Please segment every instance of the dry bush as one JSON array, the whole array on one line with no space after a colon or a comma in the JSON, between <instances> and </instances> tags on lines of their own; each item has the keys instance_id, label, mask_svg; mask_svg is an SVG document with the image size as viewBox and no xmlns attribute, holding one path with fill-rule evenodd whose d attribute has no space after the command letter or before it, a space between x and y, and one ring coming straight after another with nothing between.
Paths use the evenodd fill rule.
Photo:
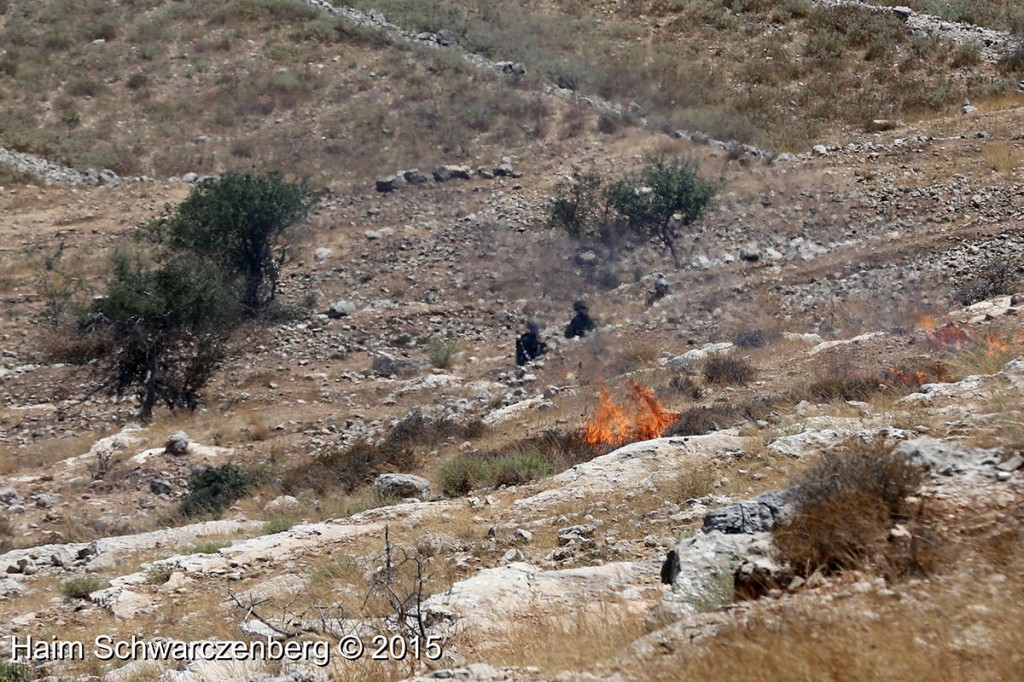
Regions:
<instances>
[{"instance_id":1,"label":"dry bush","mask_svg":"<svg viewBox=\"0 0 1024 682\"><path fill-rule=\"evenodd\" d=\"M846 454L827 454L798 477L786 495L793 508L772 534L779 556L790 564L798 574L808 575L819 569L828 572L865 567L885 555L885 543L888 531L900 516L904 499L918 489L924 477L924 470L903 455L896 454L879 444L853 443Z\"/></svg>"},{"instance_id":2,"label":"dry bush","mask_svg":"<svg viewBox=\"0 0 1024 682\"><path fill-rule=\"evenodd\" d=\"M781 339L782 335L779 332L762 329L751 329L751 330L740 332L734 337L733 341L734 345L740 348L752 348L750 349L762 348Z\"/></svg>"},{"instance_id":3,"label":"dry bush","mask_svg":"<svg viewBox=\"0 0 1024 682\"><path fill-rule=\"evenodd\" d=\"M752 380L755 374L754 368L747 359L731 355L713 354L705 360L702 367L702 373L707 383L722 386L745 384Z\"/></svg>"},{"instance_id":4,"label":"dry bush","mask_svg":"<svg viewBox=\"0 0 1024 682\"><path fill-rule=\"evenodd\" d=\"M809 400L822 401L864 401L881 392L885 389L882 378L877 375L860 373L855 371L846 372L836 369L813 380L803 388L796 391L795 399L805 398Z\"/></svg>"},{"instance_id":5,"label":"dry bush","mask_svg":"<svg viewBox=\"0 0 1024 682\"><path fill-rule=\"evenodd\" d=\"M967 279L954 289L951 296L958 303L967 306L993 297L1015 293L1022 283L1022 268L1020 264L1011 259L1001 258L993 258L981 264L969 275Z\"/></svg>"},{"instance_id":6,"label":"dry bush","mask_svg":"<svg viewBox=\"0 0 1024 682\"><path fill-rule=\"evenodd\" d=\"M711 432L731 427L740 420L741 412L734 407L726 403L717 403L711 406L699 406L690 408L681 414L680 418L665 430L664 436L682 436L701 435Z\"/></svg>"},{"instance_id":7,"label":"dry bush","mask_svg":"<svg viewBox=\"0 0 1024 682\"><path fill-rule=\"evenodd\" d=\"M703 497L711 492L718 478L715 466L711 463L701 463L680 473L676 480L676 499L682 502Z\"/></svg>"},{"instance_id":8,"label":"dry bush","mask_svg":"<svg viewBox=\"0 0 1024 682\"><path fill-rule=\"evenodd\" d=\"M692 400L700 400L706 393L706 389L702 377L695 376L687 374L679 374L672 377L669 383L669 388L674 392L680 395L685 396Z\"/></svg>"}]
</instances>

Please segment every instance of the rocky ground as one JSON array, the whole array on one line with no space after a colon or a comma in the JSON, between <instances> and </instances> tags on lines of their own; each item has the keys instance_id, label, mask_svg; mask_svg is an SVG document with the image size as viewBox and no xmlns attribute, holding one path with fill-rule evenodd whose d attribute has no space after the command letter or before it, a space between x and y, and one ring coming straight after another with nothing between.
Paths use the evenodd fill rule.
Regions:
<instances>
[{"instance_id":1,"label":"rocky ground","mask_svg":"<svg viewBox=\"0 0 1024 682\"><path fill-rule=\"evenodd\" d=\"M410 169L354 186L327 187L282 279L282 297L295 311L288 320L247 329L195 413L158 412L153 424L138 425L134 402L106 395L93 368L58 362L65 339L45 317L68 291L94 295L106 254L189 192L193 176L163 180L80 173L20 154L0 158L43 181L0 191L0 398L0 572L0 618L7 621L0 653L10 655L18 642L87 642L87 656L31 657L32 674L53 679L160 680L464 679L505 680L745 679L775 669L779 678L850 679L819 659L839 662L860 679L1020 679L1019 622L1023 478L1020 402L1024 384L1021 267L1024 215L1022 97L951 117L887 126L792 156L745 150L690 133L627 128L616 134L488 151L473 168ZM926 574L896 577L868 569L795 576L773 547L772 532L787 512L786 487L812 463L854 439L893 447L927 469L927 479L908 501L914 523L925 521L943 554ZM596 245L574 242L546 223L547 202L575 165L611 178L653 153L688 156L723 184L712 210L684 237L682 270L651 244L607 264ZM462 454L488 452L551 429L570 434L595 410L600 385L621 394L624 377L653 388L668 409L742 407L705 435L661 437L625 445L537 481L443 496L438 466ZM320 456L361 439L378 440L409 414L486 425L479 435L447 437L418 449L412 479L387 479L353 492L286 490L272 481L229 508L219 520L193 522L176 513L195 469L229 462L261 466L275 475L312 466ZM310 648L292 660L224 661L195 649L176 660L94 656L92 642L103 635L118 641L330 642L326 659ZM804 395L808 382L835 374L870 376L921 367L934 374L862 400L833 400ZM716 353L750 361L756 376L746 384L680 389ZM523 371L513 365L514 339L530 315L543 321L552 350ZM601 328L584 340L566 341L560 333L577 298L587 298ZM399 622L415 628L421 656L384 649L374 661L375 637L393 637ZM1012 292L985 292L987 268L1002 261L1017 280ZM907 21L963 39L971 27L943 25L914 14ZM913 546L917 526L908 521L890 529L889 544ZM659 273L671 280L671 294L648 307L643 303ZM948 322L972 341L945 342L934 335ZM995 51L1007 35L975 32ZM443 35L408 38L444 45Z\"/></svg>"}]
</instances>

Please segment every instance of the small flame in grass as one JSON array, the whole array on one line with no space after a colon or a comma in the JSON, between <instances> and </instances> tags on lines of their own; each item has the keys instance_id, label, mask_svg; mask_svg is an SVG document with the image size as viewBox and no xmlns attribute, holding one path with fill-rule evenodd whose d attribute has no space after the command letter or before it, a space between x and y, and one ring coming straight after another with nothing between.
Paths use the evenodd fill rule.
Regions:
<instances>
[{"instance_id":1,"label":"small flame in grass","mask_svg":"<svg viewBox=\"0 0 1024 682\"><path fill-rule=\"evenodd\" d=\"M925 314L922 314L917 320L915 324L915 328L923 331L930 332L937 328L937 324L933 316Z\"/></svg>"},{"instance_id":2,"label":"small flame in grass","mask_svg":"<svg viewBox=\"0 0 1024 682\"><path fill-rule=\"evenodd\" d=\"M994 333L988 332L981 338L980 342L987 357L996 357L1000 354L1009 350L1009 344L998 339Z\"/></svg>"},{"instance_id":3,"label":"small flame in grass","mask_svg":"<svg viewBox=\"0 0 1024 682\"><path fill-rule=\"evenodd\" d=\"M882 377L885 382L895 386L900 386L912 388L918 388L927 383L939 383L952 382L953 378L941 364L934 367L926 369L917 369L893 367L888 368L882 373Z\"/></svg>"},{"instance_id":4,"label":"small flame in grass","mask_svg":"<svg viewBox=\"0 0 1024 682\"><path fill-rule=\"evenodd\" d=\"M970 335L965 328L955 323L950 322L928 333L926 339L930 346L937 350L947 350L958 351L963 349L969 345L972 339Z\"/></svg>"},{"instance_id":5,"label":"small flame in grass","mask_svg":"<svg viewBox=\"0 0 1024 682\"><path fill-rule=\"evenodd\" d=\"M617 447L627 443L660 437L666 428L680 417L679 413L666 410L651 390L635 382L627 381L632 409L625 409L613 401L609 390L605 386L600 389L598 408L592 417L583 424L578 431L579 440L588 445Z\"/></svg>"}]
</instances>

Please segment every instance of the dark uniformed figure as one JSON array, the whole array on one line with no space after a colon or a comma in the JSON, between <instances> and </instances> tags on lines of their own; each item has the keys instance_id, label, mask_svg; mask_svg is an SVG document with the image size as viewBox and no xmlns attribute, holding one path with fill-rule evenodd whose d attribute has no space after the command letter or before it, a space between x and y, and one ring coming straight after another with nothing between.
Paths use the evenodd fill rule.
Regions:
<instances>
[{"instance_id":1,"label":"dark uniformed figure","mask_svg":"<svg viewBox=\"0 0 1024 682\"><path fill-rule=\"evenodd\" d=\"M547 345L540 338L540 324L535 320L529 320L527 323L527 331L519 337L516 342L516 361L517 365L522 366L535 359L547 351Z\"/></svg>"},{"instance_id":2,"label":"dark uniformed figure","mask_svg":"<svg viewBox=\"0 0 1024 682\"><path fill-rule=\"evenodd\" d=\"M575 315L567 326L564 333L566 338L584 337L588 333L595 330L597 326L593 319L589 315L589 309L584 301L576 301L574 304Z\"/></svg>"},{"instance_id":3,"label":"dark uniformed figure","mask_svg":"<svg viewBox=\"0 0 1024 682\"><path fill-rule=\"evenodd\" d=\"M669 291L669 282L663 277L658 277L655 282L654 290L647 299L646 304L649 306L668 295Z\"/></svg>"}]
</instances>

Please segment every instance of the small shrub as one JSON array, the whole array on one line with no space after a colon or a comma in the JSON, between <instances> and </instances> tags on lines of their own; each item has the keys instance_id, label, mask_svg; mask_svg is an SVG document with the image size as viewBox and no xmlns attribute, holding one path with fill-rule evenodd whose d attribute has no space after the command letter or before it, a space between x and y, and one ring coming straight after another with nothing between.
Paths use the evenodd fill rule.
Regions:
<instances>
[{"instance_id":1,"label":"small shrub","mask_svg":"<svg viewBox=\"0 0 1024 682\"><path fill-rule=\"evenodd\" d=\"M826 402L839 400L846 401L864 401L884 390L883 379L876 375L865 375L855 372L846 372L836 371L820 377L811 382L802 392L808 399Z\"/></svg>"},{"instance_id":2,"label":"small shrub","mask_svg":"<svg viewBox=\"0 0 1024 682\"><path fill-rule=\"evenodd\" d=\"M61 594L67 599L79 599L83 600L87 599L91 593L110 587L110 583L106 580L97 576L84 576L67 580L60 585Z\"/></svg>"},{"instance_id":3,"label":"small shrub","mask_svg":"<svg viewBox=\"0 0 1024 682\"><path fill-rule=\"evenodd\" d=\"M710 493L717 480L717 475L713 464L703 464L687 469L680 473L676 480L675 490L677 499L681 502L700 498Z\"/></svg>"},{"instance_id":4,"label":"small shrub","mask_svg":"<svg viewBox=\"0 0 1024 682\"><path fill-rule=\"evenodd\" d=\"M452 367L456 356L458 352L458 342L451 340L444 340L433 336L428 343L426 349L426 353L432 365L437 368L446 369Z\"/></svg>"},{"instance_id":5,"label":"small shrub","mask_svg":"<svg viewBox=\"0 0 1024 682\"><path fill-rule=\"evenodd\" d=\"M779 339L780 335L777 333L756 329L737 334L733 341L734 345L741 348L761 348Z\"/></svg>"},{"instance_id":6,"label":"small shrub","mask_svg":"<svg viewBox=\"0 0 1024 682\"><path fill-rule=\"evenodd\" d=\"M168 582L175 568L174 564L166 563L156 563L149 566L145 573L145 583L152 585L162 585Z\"/></svg>"},{"instance_id":7,"label":"small shrub","mask_svg":"<svg viewBox=\"0 0 1024 682\"><path fill-rule=\"evenodd\" d=\"M1016 46L1006 53L1000 60L1000 67L1005 72L1013 74L1017 74L1024 71L1024 41L1019 41ZM1021 22L1024 23L1024 18Z\"/></svg>"},{"instance_id":8,"label":"small shrub","mask_svg":"<svg viewBox=\"0 0 1024 682\"><path fill-rule=\"evenodd\" d=\"M552 463L539 452L525 449L504 452L480 454L464 453L441 465L436 472L442 492L448 496L456 496L465 494L476 488L518 485L545 477L552 472Z\"/></svg>"},{"instance_id":9,"label":"small shrub","mask_svg":"<svg viewBox=\"0 0 1024 682\"><path fill-rule=\"evenodd\" d=\"M665 430L664 436L684 436L701 435L731 427L740 419L740 413L732 406L722 403L716 403L715 405L692 407L681 414L680 418Z\"/></svg>"},{"instance_id":10,"label":"small shrub","mask_svg":"<svg viewBox=\"0 0 1024 682\"><path fill-rule=\"evenodd\" d=\"M745 359L731 355L713 354L705 361L702 368L702 373L707 383L723 386L734 385L741 385L749 382L754 376L755 372L750 362Z\"/></svg>"},{"instance_id":11,"label":"small shrub","mask_svg":"<svg viewBox=\"0 0 1024 682\"><path fill-rule=\"evenodd\" d=\"M182 515L188 517L211 515L219 515L224 509L243 497L246 492L260 483L263 477L254 471L243 469L230 463L215 467L208 467L193 471L190 475L189 492L182 500L179 508Z\"/></svg>"},{"instance_id":12,"label":"small shrub","mask_svg":"<svg viewBox=\"0 0 1024 682\"><path fill-rule=\"evenodd\" d=\"M284 514L274 516L265 522L263 529L263 535L270 535L284 532L291 529L297 523L297 519L293 516Z\"/></svg>"},{"instance_id":13,"label":"small shrub","mask_svg":"<svg viewBox=\"0 0 1024 682\"><path fill-rule=\"evenodd\" d=\"M817 570L833 571L861 568L876 560L885 543L888 531L895 520L899 519L904 498L918 490L925 472L907 457L885 449L881 445L857 444L847 454L827 454L799 477L787 493L792 509L773 533L775 544L782 558L789 562L798 574L807 575Z\"/></svg>"},{"instance_id":14,"label":"small shrub","mask_svg":"<svg viewBox=\"0 0 1024 682\"><path fill-rule=\"evenodd\" d=\"M126 80L126 87L133 91L141 89L148 85L149 79L147 75L143 73L134 73Z\"/></svg>"},{"instance_id":15,"label":"small shrub","mask_svg":"<svg viewBox=\"0 0 1024 682\"><path fill-rule=\"evenodd\" d=\"M681 374L672 377L669 383L670 389L679 394L687 397L692 400L700 400L707 393L702 379L686 374Z\"/></svg>"},{"instance_id":16,"label":"small shrub","mask_svg":"<svg viewBox=\"0 0 1024 682\"><path fill-rule=\"evenodd\" d=\"M97 81L91 78L83 76L72 79L66 86L66 92L70 95L76 97L94 97L101 91L102 85Z\"/></svg>"}]
</instances>

